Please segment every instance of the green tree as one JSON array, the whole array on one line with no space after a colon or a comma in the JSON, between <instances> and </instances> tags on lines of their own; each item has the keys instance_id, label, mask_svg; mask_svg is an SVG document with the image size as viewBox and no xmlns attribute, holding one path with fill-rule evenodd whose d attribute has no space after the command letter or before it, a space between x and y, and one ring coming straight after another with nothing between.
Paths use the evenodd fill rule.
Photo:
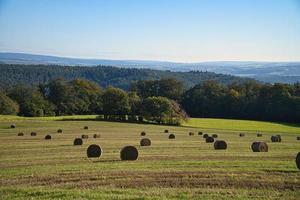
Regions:
<instances>
[{"instance_id":1,"label":"green tree","mask_svg":"<svg viewBox=\"0 0 300 200\"><path fill-rule=\"evenodd\" d=\"M45 100L41 93L35 87L31 87L19 85L9 91L9 97L16 101L19 104L20 108L19 115L31 117L38 116L50 116L54 115L54 107L52 104Z\"/></svg>"},{"instance_id":2,"label":"green tree","mask_svg":"<svg viewBox=\"0 0 300 200\"><path fill-rule=\"evenodd\" d=\"M18 104L14 102L14 101L4 94L5 93L0 92L0 114L5 115L16 115L18 113L19 109L19 108Z\"/></svg>"},{"instance_id":3,"label":"green tree","mask_svg":"<svg viewBox=\"0 0 300 200\"><path fill-rule=\"evenodd\" d=\"M148 97L142 101L142 105L141 114L146 120L155 122L160 123L166 123L172 114L172 104L170 100L165 97Z\"/></svg>"},{"instance_id":4,"label":"green tree","mask_svg":"<svg viewBox=\"0 0 300 200\"><path fill-rule=\"evenodd\" d=\"M112 87L108 87L103 94L102 98L103 100L103 112L105 119L112 120L117 120L115 119L121 120L125 120L126 116L129 112L130 111L129 100L128 96L126 92L120 89Z\"/></svg>"}]
</instances>

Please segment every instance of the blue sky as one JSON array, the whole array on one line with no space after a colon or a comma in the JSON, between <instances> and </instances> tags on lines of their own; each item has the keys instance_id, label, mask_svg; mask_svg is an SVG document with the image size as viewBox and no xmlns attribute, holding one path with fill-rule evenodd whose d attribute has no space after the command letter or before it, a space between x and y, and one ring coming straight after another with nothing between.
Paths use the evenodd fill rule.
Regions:
<instances>
[{"instance_id":1,"label":"blue sky","mask_svg":"<svg viewBox=\"0 0 300 200\"><path fill-rule=\"evenodd\" d=\"M0 0L0 52L20 52L63 56L88 58L155 60L164 60L182 62L217 61L224 60L285 61L300 61L300 0Z\"/></svg>"}]
</instances>

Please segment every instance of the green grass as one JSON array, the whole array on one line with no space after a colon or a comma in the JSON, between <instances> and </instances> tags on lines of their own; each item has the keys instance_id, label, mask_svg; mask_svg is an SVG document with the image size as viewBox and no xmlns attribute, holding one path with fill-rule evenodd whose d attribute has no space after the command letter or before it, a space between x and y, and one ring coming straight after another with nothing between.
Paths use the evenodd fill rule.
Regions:
<instances>
[{"instance_id":1,"label":"green grass","mask_svg":"<svg viewBox=\"0 0 300 200\"><path fill-rule=\"evenodd\" d=\"M182 125L184 126L193 127L197 127L206 129L219 130L243 131L260 132L266 132L287 133L296 133L300 134L300 125L298 124L285 123L267 122L248 120L233 120L229 119L197 118L192 118L187 122Z\"/></svg>"},{"instance_id":2,"label":"green grass","mask_svg":"<svg viewBox=\"0 0 300 200\"><path fill-rule=\"evenodd\" d=\"M295 157L300 148L300 142L295 139L299 128L295 125L237 120L203 119L193 119L182 127L95 121L96 116L77 116L38 118L26 118L11 116L0 116L0 199L297 199L300 195L300 173L295 164ZM220 139L226 140L228 144L228 150L214 151L212 144L205 143L202 137L196 134L200 130L208 134L217 133ZM120 149L126 145L135 145L139 151L139 160L130 162L120 161L119 154ZM86 159L86 149L91 144L99 144L104 151L100 159ZM251 143L257 140L267 141L269 148L269 153L253 153L250 148ZM146 136L152 140L152 147L139 147L140 131L146 131ZM83 146L72 146L73 139L87 133L91 138L84 140ZM283 141L279 143L270 143L270 135L281 133ZM165 128L176 135L176 140L169 140ZM47 142L43 139L46 134L52 134L52 140ZM255 133L259 130L263 134L263 138L257 138ZM246 136L241 138L237 136L239 131L245 132ZM101 133L101 138L92 138L93 133ZM35 131L38 135L34 137L29 136L31 131ZM18 137L17 133L23 131L26 136ZM189 131L195 132L195 136L188 136ZM9 128L12 123L18 126L14 129ZM62 134L55 132L60 128L64 130ZM84 130L83 126L89 126L89 130Z\"/></svg>"}]
</instances>

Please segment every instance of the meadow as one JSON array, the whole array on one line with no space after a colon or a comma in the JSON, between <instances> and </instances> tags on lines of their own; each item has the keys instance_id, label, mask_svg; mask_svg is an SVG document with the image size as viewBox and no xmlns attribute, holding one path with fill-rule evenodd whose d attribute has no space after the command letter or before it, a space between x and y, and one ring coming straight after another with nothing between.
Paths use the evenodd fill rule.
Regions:
<instances>
[{"instance_id":1,"label":"meadow","mask_svg":"<svg viewBox=\"0 0 300 200\"><path fill-rule=\"evenodd\" d=\"M300 134L300 126L295 124L288 124L239 120L207 119L191 119L181 127L146 124L139 124L96 121L96 115L85 116L50 117L46 118L29 118L10 116L0 116L0 199L300 199L300 172L295 163L296 154L300 151L300 141L295 140ZM226 141L228 145L227 150L214 150L213 144L205 142L202 136L198 135L198 131L210 134L214 133L218 134L218 138ZM139 151L139 158L135 161L120 161L120 149L127 145L135 145ZM87 159L86 150L90 144L99 144L103 150L103 155L99 158ZM266 141L269 147L269 152L253 153L250 147L253 141ZM141 147L139 143L141 138L140 133L146 131L146 138L151 139L152 145L148 147ZM83 146L73 146L73 139L87 133L90 139L83 139ZM282 143L271 143L270 136L281 133ZM168 134L173 132L176 136L175 140L168 140ZM52 140L44 140L45 134L51 134ZM94 133L102 134L100 138L91 138ZM257 132L262 133L263 137L257 139ZM32 131L37 132L37 136L29 136ZM18 132L23 132L25 136L17 136ZM16 128L10 128L10 124L16 124ZM64 133L57 133L57 129L62 129ZM245 137L239 137L239 133L245 133ZM194 132L195 136L189 136L189 132ZM84 130L83 126L88 126L89 130ZM163 133L165 129L170 133Z\"/></svg>"}]
</instances>

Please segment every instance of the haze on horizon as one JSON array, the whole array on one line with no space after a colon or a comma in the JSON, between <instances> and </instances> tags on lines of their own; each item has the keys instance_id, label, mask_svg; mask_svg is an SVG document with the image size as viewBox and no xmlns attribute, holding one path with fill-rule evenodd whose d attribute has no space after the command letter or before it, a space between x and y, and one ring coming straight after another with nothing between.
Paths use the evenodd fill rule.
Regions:
<instances>
[{"instance_id":1,"label":"haze on horizon","mask_svg":"<svg viewBox=\"0 0 300 200\"><path fill-rule=\"evenodd\" d=\"M241 1L235 0L153 0L149 1L129 0L88 0L0 0L0 52L16 52L84 58L140 60L158 60L180 62L225 61L300 61L300 1L296 0L245 0Z\"/></svg>"}]
</instances>

